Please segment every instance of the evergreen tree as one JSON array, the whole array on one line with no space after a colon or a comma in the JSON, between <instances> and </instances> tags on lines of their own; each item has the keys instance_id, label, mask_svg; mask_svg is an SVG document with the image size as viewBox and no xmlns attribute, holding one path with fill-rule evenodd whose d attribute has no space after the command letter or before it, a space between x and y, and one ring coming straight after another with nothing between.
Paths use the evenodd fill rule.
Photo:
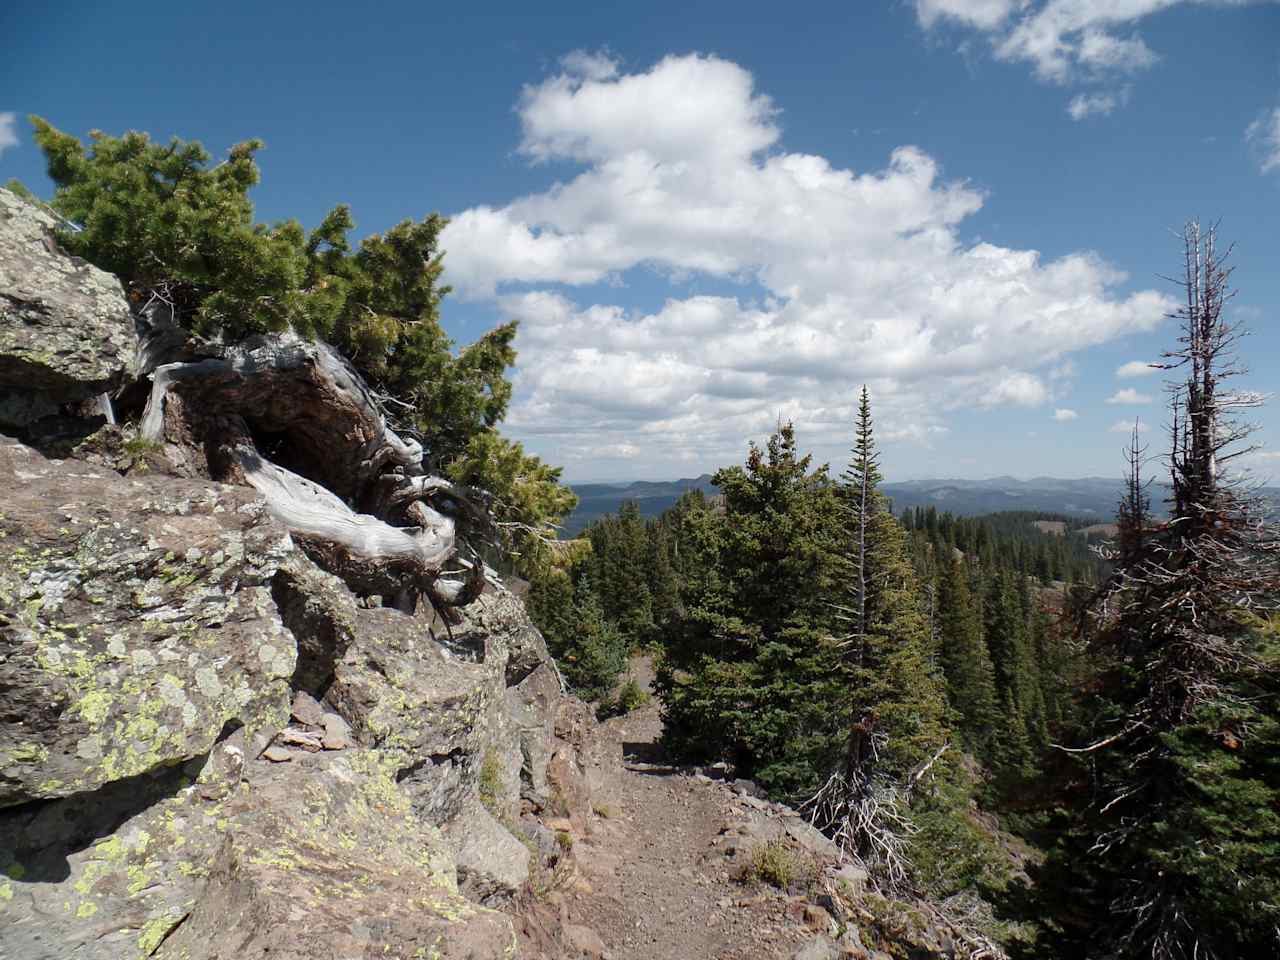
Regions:
<instances>
[{"instance_id":1,"label":"evergreen tree","mask_svg":"<svg viewBox=\"0 0 1280 960\"><path fill-rule=\"evenodd\" d=\"M681 616L680 583L675 564L676 541L671 526L664 517L647 525L648 550L647 567L649 574L649 589L652 605L653 640L657 640L674 626Z\"/></svg>"},{"instance_id":2,"label":"evergreen tree","mask_svg":"<svg viewBox=\"0 0 1280 960\"><path fill-rule=\"evenodd\" d=\"M988 579L984 608L986 640L994 670L1002 718L996 736L995 761L1004 772L1028 777L1034 773L1036 756L1046 739L1043 723L1043 706L1033 652L1027 629L1027 617L1014 580L1017 575L1001 571Z\"/></svg>"},{"instance_id":3,"label":"evergreen tree","mask_svg":"<svg viewBox=\"0 0 1280 960\"><path fill-rule=\"evenodd\" d=\"M720 470L712 480L724 495L724 516L715 522L715 575L704 579L687 612L682 646L669 657L658 677L664 703L665 739L675 752L697 757L728 756L740 771L779 795L793 797L813 787L824 757L833 747L837 737L829 711L831 679L827 644L831 615L829 599L835 573L831 534L836 501L824 467L810 473L810 458L798 456L793 428L782 424L763 449L751 444L745 466ZM706 524L707 516L692 512L693 522Z\"/></svg>"},{"instance_id":4,"label":"evergreen tree","mask_svg":"<svg viewBox=\"0 0 1280 960\"><path fill-rule=\"evenodd\" d=\"M990 762L994 758L995 734L999 721L999 708L994 669L984 639L980 612L975 605L969 589L967 572L962 559L953 558L951 563L941 563L938 583L941 662L946 679L948 700L960 720L957 729L966 748L983 761Z\"/></svg>"},{"instance_id":5,"label":"evergreen tree","mask_svg":"<svg viewBox=\"0 0 1280 960\"><path fill-rule=\"evenodd\" d=\"M947 755L950 744L944 692L928 661L931 639L919 585L907 551L906 537L878 488L880 480L868 391L862 388L851 460L840 487L842 586L836 608L842 629L836 644L834 715L840 719L844 741L838 764L810 803L815 820L852 854L870 865L885 888L901 889L922 883L914 862L922 851L934 852L967 799L957 767Z\"/></svg>"},{"instance_id":6,"label":"evergreen tree","mask_svg":"<svg viewBox=\"0 0 1280 960\"><path fill-rule=\"evenodd\" d=\"M653 633L653 612L649 581L649 545L646 527L635 501L627 501L622 504L617 517L606 516L591 526L586 533L592 544L590 565L592 581L604 614L633 646L646 642Z\"/></svg>"},{"instance_id":7,"label":"evergreen tree","mask_svg":"<svg viewBox=\"0 0 1280 960\"><path fill-rule=\"evenodd\" d=\"M551 569L540 573L532 583L526 602L531 617L539 627L569 686L584 700L600 700L609 696L626 663L627 642L605 616L587 575L582 577L576 588L566 571Z\"/></svg>"},{"instance_id":8,"label":"evergreen tree","mask_svg":"<svg viewBox=\"0 0 1280 960\"><path fill-rule=\"evenodd\" d=\"M1091 917L1055 910L1058 951L1089 955L1176 960L1274 956L1280 949L1280 655L1272 615L1280 595L1280 539L1261 505L1221 470L1239 452L1248 428L1232 422L1230 411L1257 401L1223 389L1223 381L1237 372L1232 351L1242 331L1225 318L1229 271L1216 247L1214 232L1191 223L1185 233L1185 304L1176 315L1182 325L1180 348L1167 355L1167 367L1185 370L1186 379L1173 396L1170 519L1159 526L1144 519L1144 490L1133 446L1117 570L1095 602L1091 654L1103 664L1080 756L1088 762L1093 802L1076 809L1075 850L1063 849L1049 865L1075 902L1093 905Z\"/></svg>"}]
</instances>

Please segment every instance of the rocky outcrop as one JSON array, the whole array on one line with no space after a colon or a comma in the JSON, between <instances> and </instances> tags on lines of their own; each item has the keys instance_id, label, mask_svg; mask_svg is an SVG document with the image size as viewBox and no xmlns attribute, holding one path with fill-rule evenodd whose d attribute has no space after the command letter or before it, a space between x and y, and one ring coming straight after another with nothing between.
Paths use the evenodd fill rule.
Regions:
<instances>
[{"instance_id":1,"label":"rocky outcrop","mask_svg":"<svg viewBox=\"0 0 1280 960\"><path fill-rule=\"evenodd\" d=\"M53 234L57 221L48 212L8 191L0 189L0 424L42 434L55 431L68 405L81 404L123 386L136 348L135 323L118 279L60 251Z\"/></svg>"},{"instance_id":2,"label":"rocky outcrop","mask_svg":"<svg viewBox=\"0 0 1280 960\"><path fill-rule=\"evenodd\" d=\"M248 489L159 477L144 485L74 461L51 461L12 440L0 437L0 716L0 806L79 793L205 755L229 725L269 737L287 720L288 684L296 659L294 639L281 623L271 598L270 581L291 547L288 536Z\"/></svg>"},{"instance_id":3,"label":"rocky outcrop","mask_svg":"<svg viewBox=\"0 0 1280 960\"><path fill-rule=\"evenodd\" d=\"M0 423L0 515L0 955L35 960L133 960L137 958L479 958L515 956L516 942L506 906L566 853L537 817L566 816L582 827L591 816L582 705L565 697L556 667L521 604L491 571L453 555L451 520L428 505L460 496L421 471L420 450L392 435L356 376L325 351L303 345L267 344L257 380L240 360L192 356L167 369L136 353L128 309L117 282L58 251L46 213L0 192L0 390L15 390L30 411ZM316 541L298 491L352 529L439 532L443 552L397 595L380 595L351 570L383 561L365 542ZM57 459L35 448L34 413L85 418L75 405L108 391L153 399L162 442L147 442L134 422L105 426ZM306 404L271 394L293 384L313 391L312 403L345 403L353 435L298 436L288 462L302 473L227 459L231 437L252 453L255 432L293 429ZM217 399L261 389L236 414L209 408ZM339 494L385 511L377 517L354 513ZM168 369L170 387L156 392L146 381ZM287 474L287 498L261 488ZM358 476L359 484L335 491L342 476ZM340 391L338 401L312 389L318 384Z\"/></svg>"}]
</instances>

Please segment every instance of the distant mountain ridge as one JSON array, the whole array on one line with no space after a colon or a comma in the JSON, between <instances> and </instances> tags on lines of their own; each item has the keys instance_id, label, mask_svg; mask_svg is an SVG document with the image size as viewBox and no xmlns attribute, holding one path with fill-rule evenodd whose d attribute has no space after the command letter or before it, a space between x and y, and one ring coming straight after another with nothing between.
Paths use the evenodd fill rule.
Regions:
<instances>
[{"instance_id":1,"label":"distant mountain ridge","mask_svg":"<svg viewBox=\"0 0 1280 960\"><path fill-rule=\"evenodd\" d=\"M926 479L883 483L881 489L892 500L895 514L909 508L933 506L956 515L973 516L1012 510L1064 514L1104 522L1113 519L1123 485L1119 478L1090 477L1074 479L1039 477L1025 480L1004 476L980 480L954 479ZM711 496L717 492L708 473L698 477L667 481L573 485L581 502L563 526L563 536L574 536L595 519L618 511L624 501L635 500L643 517L655 517L671 507L688 490L699 489ZM1156 486L1150 489L1154 513L1163 513L1163 488ZM1263 492L1280 500L1280 490L1266 487Z\"/></svg>"},{"instance_id":2,"label":"distant mountain ridge","mask_svg":"<svg viewBox=\"0 0 1280 960\"><path fill-rule=\"evenodd\" d=\"M711 496L718 492L711 482L711 474L704 474L698 477L667 481L636 481L628 483L601 483L570 485L579 498L579 505L562 526L562 537L574 536L592 522L607 514L616 514L624 501L637 501L642 516L655 517L673 506L683 494L692 489L699 489Z\"/></svg>"}]
</instances>

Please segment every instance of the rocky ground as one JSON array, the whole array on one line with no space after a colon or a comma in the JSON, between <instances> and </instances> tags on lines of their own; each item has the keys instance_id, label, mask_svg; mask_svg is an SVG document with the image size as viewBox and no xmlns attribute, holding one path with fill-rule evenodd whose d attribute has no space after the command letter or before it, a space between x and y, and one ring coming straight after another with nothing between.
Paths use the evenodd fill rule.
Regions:
<instances>
[{"instance_id":1,"label":"rocky ground","mask_svg":"<svg viewBox=\"0 0 1280 960\"><path fill-rule=\"evenodd\" d=\"M522 956L581 956L619 960L769 960L799 956L808 958L874 956L871 951L859 951L851 938L838 945L835 938L847 928L839 901L828 892L843 885L847 893L861 887L861 872L847 865L841 874L830 845L789 809L757 798L750 783L725 781L722 770L668 766L656 744L662 729L657 703L652 700L641 708L601 725L599 735L624 761L594 790L596 815L585 835L573 837L576 872L525 916ZM749 875L755 849L771 841L786 851L803 875L786 890ZM552 911L565 933L560 955L538 935ZM646 686L653 676L650 663L641 657L631 665L636 678Z\"/></svg>"}]
</instances>

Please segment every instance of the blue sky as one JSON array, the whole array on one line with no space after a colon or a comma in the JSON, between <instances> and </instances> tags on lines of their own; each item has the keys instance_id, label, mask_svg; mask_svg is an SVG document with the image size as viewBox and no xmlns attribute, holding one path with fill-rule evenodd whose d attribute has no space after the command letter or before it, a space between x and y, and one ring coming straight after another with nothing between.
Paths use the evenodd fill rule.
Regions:
<instances>
[{"instance_id":1,"label":"blue sky","mask_svg":"<svg viewBox=\"0 0 1280 960\"><path fill-rule=\"evenodd\" d=\"M448 214L446 327L463 344L508 317L521 319L521 358L507 430L576 480L693 475L741 459L746 443L788 416L821 459L843 460L856 386L871 384L889 476L1110 475L1121 470L1119 422L1142 416L1158 449L1164 414L1160 376L1117 376L1123 365L1154 359L1175 335L1161 316L1178 291L1162 279L1180 264L1175 229L1188 217L1221 218L1223 236L1236 242L1237 315L1251 324L1249 387L1270 392L1280 385L1280 276L1275 260L1280 211L1280 3L1173 0L908 0L882 4L469 5L292 3L254 4L65 3L0 9L0 175L49 191L24 115L37 112L69 132L140 130L202 140L215 156L252 135L267 141L255 200L260 219L316 222L334 202L350 203L362 234L435 210ZM1263 413L1262 442L1280 452L1274 406ZM1260 453L1252 462L1262 475L1280 474L1280 460Z\"/></svg>"}]
</instances>

